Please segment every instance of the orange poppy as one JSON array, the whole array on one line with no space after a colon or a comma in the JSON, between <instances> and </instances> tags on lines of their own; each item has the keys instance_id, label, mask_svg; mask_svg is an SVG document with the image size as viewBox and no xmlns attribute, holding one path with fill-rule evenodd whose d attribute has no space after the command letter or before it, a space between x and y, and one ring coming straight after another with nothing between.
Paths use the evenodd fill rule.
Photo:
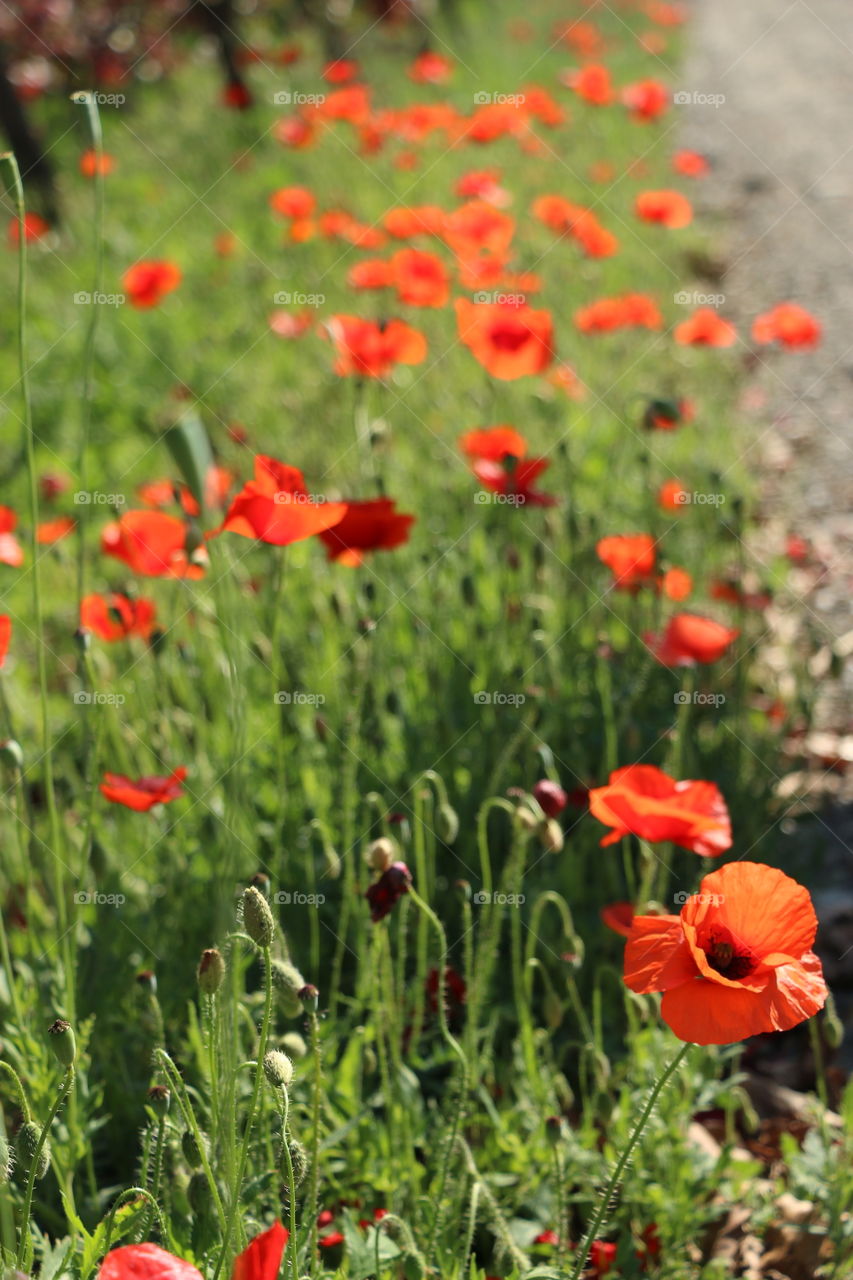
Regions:
<instances>
[{"instance_id":1,"label":"orange poppy","mask_svg":"<svg viewBox=\"0 0 853 1280\"><path fill-rule=\"evenodd\" d=\"M173 771L170 776L145 776L134 781L125 775L106 773L99 789L106 799L138 812L146 812L155 805L169 803L180 797L183 792L182 783L188 772L186 767L181 766Z\"/></svg>"},{"instance_id":2,"label":"orange poppy","mask_svg":"<svg viewBox=\"0 0 853 1280\"><path fill-rule=\"evenodd\" d=\"M446 214L440 207L432 205L402 207L389 210L382 219L383 225L390 235L398 239L409 239L419 235L440 236L443 232Z\"/></svg>"},{"instance_id":3,"label":"orange poppy","mask_svg":"<svg viewBox=\"0 0 853 1280\"><path fill-rule=\"evenodd\" d=\"M0 669L4 664L8 652L11 636L12 627L11 618L7 615L0 615Z\"/></svg>"},{"instance_id":4,"label":"orange poppy","mask_svg":"<svg viewBox=\"0 0 853 1280\"><path fill-rule=\"evenodd\" d=\"M608 784L589 791L589 807L591 815L612 829L600 842L602 847L612 845L627 835L633 835L650 843L669 841L701 856L717 857L732 846L730 818L723 796L715 784L707 781L677 781L655 766L638 764L621 768L611 773Z\"/></svg>"},{"instance_id":5,"label":"orange poppy","mask_svg":"<svg viewBox=\"0 0 853 1280\"><path fill-rule=\"evenodd\" d=\"M460 449L470 459L481 459L500 462L507 457L521 458L525 456L527 451L527 443L522 435L511 426L502 425L489 428L475 429L462 435L459 440Z\"/></svg>"},{"instance_id":6,"label":"orange poppy","mask_svg":"<svg viewBox=\"0 0 853 1280\"><path fill-rule=\"evenodd\" d=\"M76 527L76 522L69 516L60 516L52 520L39 523L36 532L36 540L39 545L52 545L70 534Z\"/></svg>"},{"instance_id":7,"label":"orange poppy","mask_svg":"<svg viewBox=\"0 0 853 1280\"><path fill-rule=\"evenodd\" d=\"M339 523L347 511L347 503L319 501L307 491L302 473L298 469L265 455L257 455L254 460L254 479L247 482L233 500L217 533L230 532L277 546L285 546L318 534Z\"/></svg>"},{"instance_id":8,"label":"orange poppy","mask_svg":"<svg viewBox=\"0 0 853 1280\"><path fill-rule=\"evenodd\" d=\"M206 552L200 546L189 559L186 548L187 528L185 522L177 517L159 511L130 510L104 528L101 538L102 553L121 559L133 572L146 576L198 579L205 575Z\"/></svg>"},{"instance_id":9,"label":"orange poppy","mask_svg":"<svg viewBox=\"0 0 853 1280\"><path fill-rule=\"evenodd\" d=\"M414 306L436 308L445 305L449 296L449 274L442 261L434 254L414 249L401 249L393 255L390 265L399 301Z\"/></svg>"},{"instance_id":10,"label":"orange poppy","mask_svg":"<svg viewBox=\"0 0 853 1280\"><path fill-rule=\"evenodd\" d=\"M390 287L394 282L394 271L391 263L383 259L365 259L350 268L347 274L347 283L354 288L365 290L370 290Z\"/></svg>"},{"instance_id":11,"label":"orange poppy","mask_svg":"<svg viewBox=\"0 0 853 1280\"><path fill-rule=\"evenodd\" d=\"M454 194L463 199L475 199L484 201L499 209L506 206L513 200L510 192L500 185L501 169L491 168L492 169L471 170L462 175L454 187Z\"/></svg>"},{"instance_id":12,"label":"orange poppy","mask_svg":"<svg viewBox=\"0 0 853 1280\"><path fill-rule=\"evenodd\" d=\"M655 540L649 535L643 533L634 535L614 535L603 538L596 544L596 552L599 558L613 572L613 586L625 590L636 590L641 586L649 583L655 570L656 558Z\"/></svg>"},{"instance_id":13,"label":"orange poppy","mask_svg":"<svg viewBox=\"0 0 853 1280\"><path fill-rule=\"evenodd\" d=\"M36 213L27 211L24 216L24 237L25 243L34 243L42 239L51 229L48 221ZM8 232L9 243L13 246L17 246L20 238L19 220L16 216L9 221Z\"/></svg>"},{"instance_id":14,"label":"orange poppy","mask_svg":"<svg viewBox=\"0 0 853 1280\"><path fill-rule=\"evenodd\" d=\"M672 617L662 635L647 635L645 639L655 657L666 666L691 666L697 663L708 664L718 661L727 651L739 634L739 630L729 628L711 619L691 613L680 613Z\"/></svg>"},{"instance_id":15,"label":"orange poppy","mask_svg":"<svg viewBox=\"0 0 853 1280\"><path fill-rule=\"evenodd\" d=\"M645 221L659 223L669 228L674 229L685 227L692 221L693 211L689 200L679 192L672 190L642 191L636 198L634 207L636 215Z\"/></svg>"},{"instance_id":16,"label":"orange poppy","mask_svg":"<svg viewBox=\"0 0 853 1280\"><path fill-rule=\"evenodd\" d=\"M337 354L334 370L339 376L385 378L397 363L412 365L421 364L426 357L428 349L424 334L401 321L393 319L383 324L377 324L354 316L338 315L330 317L327 328L336 348Z\"/></svg>"},{"instance_id":17,"label":"orange poppy","mask_svg":"<svg viewBox=\"0 0 853 1280\"><path fill-rule=\"evenodd\" d=\"M105 176L111 173L115 166L115 157L105 152L99 154L95 149L91 148L83 152L80 159L80 172L84 177L93 178L99 174Z\"/></svg>"},{"instance_id":18,"label":"orange poppy","mask_svg":"<svg viewBox=\"0 0 853 1280\"><path fill-rule=\"evenodd\" d=\"M553 357L553 324L550 312L504 303L474 303L466 299L458 299L455 305L460 339L489 373L500 380L511 380L545 371Z\"/></svg>"},{"instance_id":19,"label":"orange poppy","mask_svg":"<svg viewBox=\"0 0 853 1280\"><path fill-rule=\"evenodd\" d=\"M541 124L549 128L554 128L565 122L566 115L563 109L543 86L536 84L527 84L522 87L522 92L524 100L524 109L528 115L536 119Z\"/></svg>"},{"instance_id":20,"label":"orange poppy","mask_svg":"<svg viewBox=\"0 0 853 1280\"><path fill-rule=\"evenodd\" d=\"M622 101L635 120L646 122L659 118L669 107L671 96L665 85L656 79L645 79L625 86L622 91Z\"/></svg>"},{"instance_id":21,"label":"orange poppy","mask_svg":"<svg viewBox=\"0 0 853 1280\"><path fill-rule=\"evenodd\" d=\"M738 338L735 326L722 318L711 307L701 307L694 312L692 316L675 327L674 338L679 345L704 345L723 348L732 346Z\"/></svg>"},{"instance_id":22,"label":"orange poppy","mask_svg":"<svg viewBox=\"0 0 853 1280\"><path fill-rule=\"evenodd\" d=\"M269 205L275 212L283 217L297 219L306 219L313 213L316 207L316 198L307 188L300 186L291 186L278 189L269 197Z\"/></svg>"},{"instance_id":23,"label":"orange poppy","mask_svg":"<svg viewBox=\"0 0 853 1280\"><path fill-rule=\"evenodd\" d=\"M579 70L566 73L561 77L564 83L586 102L592 105L603 106L610 104L615 99L609 69L604 65L591 63Z\"/></svg>"},{"instance_id":24,"label":"orange poppy","mask_svg":"<svg viewBox=\"0 0 853 1280\"><path fill-rule=\"evenodd\" d=\"M608 332L627 327L643 327L653 330L663 329L663 318L655 300L648 295L639 293L600 299L577 311L574 317L575 326L583 333Z\"/></svg>"},{"instance_id":25,"label":"orange poppy","mask_svg":"<svg viewBox=\"0 0 853 1280\"><path fill-rule=\"evenodd\" d=\"M491 289L503 283L506 277L506 262L503 257L487 252L479 252L469 256L457 257L460 284L463 288L478 291Z\"/></svg>"},{"instance_id":26,"label":"orange poppy","mask_svg":"<svg viewBox=\"0 0 853 1280\"><path fill-rule=\"evenodd\" d=\"M675 566L665 571L658 583L659 590L667 598L676 602L681 602L689 597L693 589L693 578L685 569Z\"/></svg>"},{"instance_id":27,"label":"orange poppy","mask_svg":"<svg viewBox=\"0 0 853 1280\"><path fill-rule=\"evenodd\" d=\"M454 63L447 57L439 53L427 50L418 56L408 68L407 74L415 83L440 85L446 83L451 77Z\"/></svg>"},{"instance_id":28,"label":"orange poppy","mask_svg":"<svg viewBox=\"0 0 853 1280\"><path fill-rule=\"evenodd\" d=\"M819 344L822 334L822 325L809 311L795 303L785 302L777 305L770 310L757 316L752 327L752 337L755 342L762 344L777 342L790 349L801 348L814 348Z\"/></svg>"},{"instance_id":29,"label":"orange poppy","mask_svg":"<svg viewBox=\"0 0 853 1280\"><path fill-rule=\"evenodd\" d=\"M685 148L675 153L672 158L672 169L678 174L689 177L705 177L710 171L709 161L700 153Z\"/></svg>"},{"instance_id":30,"label":"orange poppy","mask_svg":"<svg viewBox=\"0 0 853 1280\"><path fill-rule=\"evenodd\" d=\"M0 563L13 567L20 567L24 560L24 551L14 534L17 523L17 515L12 509L6 506L0 506Z\"/></svg>"},{"instance_id":31,"label":"orange poppy","mask_svg":"<svg viewBox=\"0 0 853 1280\"><path fill-rule=\"evenodd\" d=\"M163 260L147 260L138 262L127 270L122 277L122 283L131 304L137 308L146 309L158 305L164 297L177 288L182 278L181 270L173 263Z\"/></svg>"},{"instance_id":32,"label":"orange poppy","mask_svg":"<svg viewBox=\"0 0 853 1280\"><path fill-rule=\"evenodd\" d=\"M371 90L367 85L355 84L338 89L326 95L323 101L313 110L317 117L327 120L348 122L357 125L363 124L369 119L371 112L370 100Z\"/></svg>"},{"instance_id":33,"label":"orange poppy","mask_svg":"<svg viewBox=\"0 0 853 1280\"><path fill-rule=\"evenodd\" d=\"M83 598L80 607L80 627L92 632L106 642L111 643L136 635L147 640L153 629L156 618L156 608L152 601L142 598L129 598L123 594L113 593L105 596L94 593Z\"/></svg>"},{"instance_id":34,"label":"orange poppy","mask_svg":"<svg viewBox=\"0 0 853 1280\"><path fill-rule=\"evenodd\" d=\"M696 1044L730 1044L752 1035L790 1029L816 1014L825 1004L827 992L819 959L812 951L818 924L808 891L780 870L761 864L736 860L702 878L699 891L687 899L679 916L635 916L625 953L624 981L635 993L663 992L660 1014L679 1039Z\"/></svg>"},{"instance_id":35,"label":"orange poppy","mask_svg":"<svg viewBox=\"0 0 853 1280\"><path fill-rule=\"evenodd\" d=\"M659 506L664 510L675 513L683 513L689 500L689 495L681 481L677 480L671 480L664 483L659 490L657 498Z\"/></svg>"},{"instance_id":36,"label":"orange poppy","mask_svg":"<svg viewBox=\"0 0 853 1280\"><path fill-rule=\"evenodd\" d=\"M353 59L340 58L329 62L324 66L321 74L323 79L329 84L344 84L356 78L360 73L359 63Z\"/></svg>"},{"instance_id":37,"label":"orange poppy","mask_svg":"<svg viewBox=\"0 0 853 1280\"><path fill-rule=\"evenodd\" d=\"M502 256L508 251L515 229L515 220L486 201L476 199L467 202L445 217L442 235L447 243L463 257L483 250Z\"/></svg>"},{"instance_id":38,"label":"orange poppy","mask_svg":"<svg viewBox=\"0 0 853 1280\"><path fill-rule=\"evenodd\" d=\"M634 904L627 901L622 901L609 904L601 908L599 914L602 921L606 926L621 936L626 938L630 935L634 916Z\"/></svg>"},{"instance_id":39,"label":"orange poppy","mask_svg":"<svg viewBox=\"0 0 853 1280\"><path fill-rule=\"evenodd\" d=\"M319 535L327 548L328 558L351 567L359 567L368 551L390 550L408 541L411 527L416 516L395 512L395 501L387 498L349 502L346 507L346 513L339 523Z\"/></svg>"}]
</instances>

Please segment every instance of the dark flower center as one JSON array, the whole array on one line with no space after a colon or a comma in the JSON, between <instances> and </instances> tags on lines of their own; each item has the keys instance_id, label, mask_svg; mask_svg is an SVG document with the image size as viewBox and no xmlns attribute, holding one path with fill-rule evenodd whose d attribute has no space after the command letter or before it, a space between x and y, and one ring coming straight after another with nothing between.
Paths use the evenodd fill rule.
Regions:
<instances>
[{"instance_id":1,"label":"dark flower center","mask_svg":"<svg viewBox=\"0 0 853 1280\"><path fill-rule=\"evenodd\" d=\"M730 980L736 981L745 977L753 971L757 964L756 958L748 946L735 940L729 930L723 926L713 926L702 944L710 967Z\"/></svg>"}]
</instances>

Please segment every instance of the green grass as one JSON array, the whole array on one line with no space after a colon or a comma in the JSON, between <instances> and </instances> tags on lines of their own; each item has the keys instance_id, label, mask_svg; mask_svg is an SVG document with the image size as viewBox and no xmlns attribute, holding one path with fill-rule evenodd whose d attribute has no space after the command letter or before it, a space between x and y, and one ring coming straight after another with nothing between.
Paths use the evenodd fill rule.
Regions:
<instances>
[{"instance_id":1,"label":"green grass","mask_svg":"<svg viewBox=\"0 0 853 1280\"><path fill-rule=\"evenodd\" d=\"M374 1239L356 1224L381 1205L403 1218L417 1243L404 1272L467 1273L469 1253L486 1273L507 1275L538 1233L567 1213L572 1241L581 1238L608 1162L623 1148L641 1098L676 1050L649 999L621 987L621 941L599 925L599 907L628 895L618 850L599 851L600 824L570 809L563 852L547 854L492 801L549 773L569 789L603 782L612 768L639 760L718 782L733 813L735 856L777 862L776 734L754 702L777 691L746 657L764 629L760 614L740 617L739 659L701 672L698 687L726 697L675 725L680 677L651 661L642 640L673 608L654 594L614 595L593 548L601 535L645 530L660 538L661 563L687 567L697 584L687 608L726 619L727 607L707 600L712 578L753 563L743 541L755 492L736 409L738 354L677 348L668 330L686 314L673 294L697 287L683 264L707 233L646 227L631 212L638 190L676 185L668 163L677 142L677 111L650 127L631 123L622 108L586 108L555 80L572 55L552 43L553 5L528 8L535 38L523 47L507 36L508 7L443 34L460 58L448 99L467 112L477 91L510 92L535 79L567 106L572 122L542 135L545 155L524 155L510 139L481 148L425 144L418 172L393 167L397 144L365 160L348 126L335 127L314 150L287 152L272 137L274 91L318 92L317 50L287 72L251 67L259 105L244 118L220 110L215 69L192 60L164 85L131 84L126 107L102 110L105 147L118 161L106 184L103 292L120 292L122 271L140 257L171 257L185 273L181 288L154 311L104 307L98 315L87 488L136 504L139 483L175 472L162 435L182 414L199 413L219 461L247 479L255 451L300 467L312 492L372 497L371 471L415 522L410 543L353 571L327 562L315 540L282 551L227 535L211 543L208 577L195 583L137 580L95 550L108 508L89 507L87 589L135 591L155 599L164 634L158 644L78 647L75 540L40 551L49 728L60 832L54 848L44 786L31 571L2 568L0 610L13 616L13 643L3 676L5 734L21 742L25 772L7 768L0 822L3 891L25 896L27 929L6 925L14 973L0 973L4 1054L22 1077L36 1117L45 1120L58 1083L43 1029L57 1015L74 1019L81 1048L76 1087L52 1132L53 1172L36 1187L35 1223L52 1240L71 1237L72 1258L49 1274L87 1275L105 1241L82 1242L123 1187L152 1184L157 1125L144 1103L165 1046L181 1070L226 1206L233 1192L239 1127L246 1116L264 978L252 946L233 936L239 891L262 869L276 892L322 895L321 906L281 905L277 945L320 990L320 1020L308 1020L324 1065L316 1096L311 1055L296 1064L290 1131L310 1148L319 1107L319 1206L360 1202L338 1213L349 1276L376 1275ZM454 204L453 183L466 168L499 165L514 199L516 266L544 277L534 304L554 312L558 350L589 390L577 404L539 379L494 383L458 342L451 312L393 308L428 335L429 360L365 392L376 445L366 469L353 433L354 386L332 374L332 346L315 334L285 343L267 329L276 291L323 293L318 319L338 312L383 315L388 298L349 291L345 271L365 253L335 241L289 246L266 201L276 187L298 183L371 225L396 204ZM608 1224L622 1276L637 1277L636 1238L656 1221L664 1251L645 1274L715 1279L725 1271L684 1255L709 1221L740 1201L763 1207L755 1162L701 1160L683 1142L689 1115L714 1106L740 1112L730 1053L695 1049L646 1130ZM72 299L94 281L93 190L75 168L87 140L83 109L55 100L38 108L54 144L67 217L51 248L31 250L28 318L37 470L75 476L88 310ZM468 1062L465 1080L433 1015L410 1042L426 974L445 955L434 927L409 898L379 927L367 919L365 847L391 833L446 934L448 960L469 982L469 1017L454 1024ZM561 500L551 511L484 506L455 442L465 429L512 422L552 464L542 486ZM160 1242L214 1274L223 1228L180 1146L186 1119L174 1097L166 1135ZM15 254L1 261L3 500L28 524L15 335ZM263 1091L233 1246L283 1211L276 1105ZM546 191L592 206L622 244L617 257L592 262L531 219L529 205ZM666 331L584 338L571 324L574 311L598 295L653 292L666 316ZM411 33L366 32L357 49L380 107L444 96L406 80ZM149 816L106 804L96 788L103 772L154 773L189 766L185 798ZM678 38L671 35L663 63L642 53L631 32L649 26L631 11L596 10L616 84L677 66ZM202 948L226 950L230 975L212 1024L202 1019L194 972ZM693 398L697 420L674 433L643 433L642 405L657 394ZM671 477L726 499L670 519L655 506L657 487ZM478 891L488 878L527 899L520 910L473 905L456 882ZM297 1201L301 1270L310 1268L311 1174ZM9 1248L20 1175L0 1190L0 1238ZM691 890L700 876L694 855L676 854L673 886ZM152 1230L144 1204L120 1219L124 1242ZM437 771L458 819L458 835L427 778ZM272 1037L307 1027L276 1005ZM553 1112L569 1120L555 1154L544 1125ZM76 904L79 892L124 896L122 906ZM218 258L213 237L228 229L238 240L232 258ZM616 170L613 182L592 184L589 168L604 159ZM399 1271L403 1234L391 1229L387 1267ZM277 704L279 689L310 693L314 704ZM77 706L81 688L125 700ZM134 979L144 969L157 972L157 998ZM481 689L525 701L482 706ZM471 980L482 982L479 1018L470 1017ZM1 1095L13 1130L17 1105L3 1082ZM219 1044L212 1083L206 1037ZM647 168L640 178L624 172L640 154ZM249 433L243 447L228 432L237 422ZM564 928L554 894L572 910Z\"/></svg>"}]
</instances>

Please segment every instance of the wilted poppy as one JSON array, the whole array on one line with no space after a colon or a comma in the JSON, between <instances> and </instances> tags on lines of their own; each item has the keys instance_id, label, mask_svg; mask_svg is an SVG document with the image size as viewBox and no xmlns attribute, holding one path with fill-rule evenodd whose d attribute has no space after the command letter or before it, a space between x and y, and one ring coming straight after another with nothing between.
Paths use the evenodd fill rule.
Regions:
<instances>
[{"instance_id":1,"label":"wilted poppy","mask_svg":"<svg viewBox=\"0 0 853 1280\"><path fill-rule=\"evenodd\" d=\"M383 871L378 880L369 886L365 893L370 909L371 920L375 923L385 918L391 911L401 897L407 894L412 881L411 873L404 862L398 861L392 863Z\"/></svg>"},{"instance_id":2,"label":"wilted poppy","mask_svg":"<svg viewBox=\"0 0 853 1280\"><path fill-rule=\"evenodd\" d=\"M647 635L645 639L655 657L666 666L691 666L697 663L708 664L718 661L727 651L739 634L738 629L731 629L711 619L691 613L680 613L672 617L662 635Z\"/></svg>"},{"instance_id":3,"label":"wilted poppy","mask_svg":"<svg viewBox=\"0 0 853 1280\"><path fill-rule=\"evenodd\" d=\"M656 559L656 544L651 535L643 534L633 535L612 535L599 540L596 546L596 552L599 558L613 572L613 586L626 590L634 590L650 582L655 571Z\"/></svg>"},{"instance_id":4,"label":"wilted poppy","mask_svg":"<svg viewBox=\"0 0 853 1280\"><path fill-rule=\"evenodd\" d=\"M688 199L679 192L672 190L659 190L657 191L646 191L637 195L634 206L637 216L646 221L659 223L669 228L676 229L689 225L693 215L692 207Z\"/></svg>"},{"instance_id":5,"label":"wilted poppy","mask_svg":"<svg viewBox=\"0 0 853 1280\"><path fill-rule=\"evenodd\" d=\"M191 559L187 554L187 525L180 518L159 511L130 510L104 528L101 538L101 550L106 554L120 559L133 571L145 576L188 578L202 578L205 572L206 552L200 547L195 550Z\"/></svg>"},{"instance_id":6,"label":"wilted poppy","mask_svg":"<svg viewBox=\"0 0 853 1280\"><path fill-rule=\"evenodd\" d=\"M177 288L182 278L181 270L173 263L165 260L145 260L137 263L128 269L122 277L122 283L131 305L141 309L152 308L160 303L164 297Z\"/></svg>"},{"instance_id":7,"label":"wilted poppy","mask_svg":"<svg viewBox=\"0 0 853 1280\"><path fill-rule=\"evenodd\" d=\"M105 596L94 593L84 597L80 606L80 627L92 632L105 642L115 642L136 634L146 640L150 635L155 623L156 609L153 601L142 598L130 598L117 592Z\"/></svg>"},{"instance_id":8,"label":"wilted poppy","mask_svg":"<svg viewBox=\"0 0 853 1280\"><path fill-rule=\"evenodd\" d=\"M187 768L182 766L176 769L168 776L146 776L133 780L126 776L107 772L99 788L107 800L139 812L149 811L155 804L172 802L183 794L182 782L187 775Z\"/></svg>"},{"instance_id":9,"label":"wilted poppy","mask_svg":"<svg viewBox=\"0 0 853 1280\"><path fill-rule=\"evenodd\" d=\"M520 377L543 372L551 362L553 355L553 325L550 311L532 309L525 305L515 306L510 303L474 303L465 299L458 299L455 305L460 339L492 376L501 380L514 380Z\"/></svg>"},{"instance_id":10,"label":"wilted poppy","mask_svg":"<svg viewBox=\"0 0 853 1280\"><path fill-rule=\"evenodd\" d=\"M347 511L347 504L339 502L324 502L308 492L301 471L267 455L257 455L254 460L254 479L246 483L230 504L223 523L217 533L230 532L277 546L285 546L318 534L339 522Z\"/></svg>"},{"instance_id":11,"label":"wilted poppy","mask_svg":"<svg viewBox=\"0 0 853 1280\"><path fill-rule=\"evenodd\" d=\"M401 249L392 256L390 264L392 277L399 300L410 305L435 308L445 305L449 296L449 274L442 261L434 254L414 249Z\"/></svg>"},{"instance_id":12,"label":"wilted poppy","mask_svg":"<svg viewBox=\"0 0 853 1280\"><path fill-rule=\"evenodd\" d=\"M377 550L390 550L407 542L415 516L400 513L395 510L396 501L386 498L364 501L353 501L346 504L346 512L342 519L330 528L320 534L321 539L326 547L329 559L354 567L361 565L366 553Z\"/></svg>"},{"instance_id":13,"label":"wilted poppy","mask_svg":"<svg viewBox=\"0 0 853 1280\"><path fill-rule=\"evenodd\" d=\"M383 324L377 324L359 317L347 315L334 315L328 322L328 331L336 347L337 355L334 370L339 376L385 378L397 363L412 365L422 363L428 352L426 339L422 333L400 320L393 319Z\"/></svg>"},{"instance_id":14,"label":"wilted poppy","mask_svg":"<svg viewBox=\"0 0 853 1280\"><path fill-rule=\"evenodd\" d=\"M735 326L721 317L711 307L701 307L694 312L692 316L675 327L673 338L679 345L702 345L725 348L733 345L737 339L737 332Z\"/></svg>"},{"instance_id":15,"label":"wilted poppy","mask_svg":"<svg viewBox=\"0 0 853 1280\"><path fill-rule=\"evenodd\" d=\"M732 846L730 818L724 799L716 785L706 781L677 781L655 766L637 764L618 769L611 774L607 785L589 791L590 814L613 829L599 842L606 847L629 835L634 835L650 843L670 841L701 856L716 857Z\"/></svg>"},{"instance_id":16,"label":"wilted poppy","mask_svg":"<svg viewBox=\"0 0 853 1280\"><path fill-rule=\"evenodd\" d=\"M235 1260L232 1271L232 1280L276 1280L281 1266L281 1260L289 1238L289 1231L277 1220L272 1227L256 1236L247 1247Z\"/></svg>"},{"instance_id":17,"label":"wilted poppy","mask_svg":"<svg viewBox=\"0 0 853 1280\"><path fill-rule=\"evenodd\" d=\"M752 337L755 342L762 344L777 342L790 349L816 347L821 340L822 327L819 321L808 311L797 303L785 302L777 305L767 312L756 317L752 327Z\"/></svg>"},{"instance_id":18,"label":"wilted poppy","mask_svg":"<svg viewBox=\"0 0 853 1280\"><path fill-rule=\"evenodd\" d=\"M661 1016L680 1039L697 1044L729 1044L753 1035L789 1029L813 1016L825 1003L827 992L819 959L812 951L818 924L808 891L777 868L737 860L702 878L699 891L687 899L679 915L635 917L626 947L624 977L627 986L637 993L662 992Z\"/></svg>"}]
</instances>

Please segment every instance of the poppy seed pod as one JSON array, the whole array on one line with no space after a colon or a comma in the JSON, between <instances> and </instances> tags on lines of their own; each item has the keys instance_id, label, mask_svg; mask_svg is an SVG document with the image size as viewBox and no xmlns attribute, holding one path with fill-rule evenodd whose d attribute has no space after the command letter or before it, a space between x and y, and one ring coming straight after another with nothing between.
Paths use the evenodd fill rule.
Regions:
<instances>
[{"instance_id":1,"label":"poppy seed pod","mask_svg":"<svg viewBox=\"0 0 853 1280\"><path fill-rule=\"evenodd\" d=\"M39 1125L33 1121L27 1121L18 1132L15 1147L19 1164L25 1173L29 1174L35 1158L41 1131ZM50 1161L50 1142L46 1139L38 1158L35 1173L35 1178L40 1181L48 1172Z\"/></svg>"},{"instance_id":2,"label":"poppy seed pod","mask_svg":"<svg viewBox=\"0 0 853 1280\"><path fill-rule=\"evenodd\" d=\"M549 818L546 822L542 823L538 829L540 844L547 853L558 853L564 848L564 835L559 823L555 818Z\"/></svg>"},{"instance_id":3,"label":"poppy seed pod","mask_svg":"<svg viewBox=\"0 0 853 1280\"><path fill-rule=\"evenodd\" d=\"M294 965L289 962L276 959L271 962L271 969L273 984L280 990L283 1009L287 1016L296 1017L302 1012L302 1006L299 994L305 985L305 978Z\"/></svg>"},{"instance_id":4,"label":"poppy seed pod","mask_svg":"<svg viewBox=\"0 0 853 1280\"><path fill-rule=\"evenodd\" d=\"M245 931L256 945L265 949L270 947L275 935L275 921L267 901L258 888L253 886L244 890L242 898L242 912Z\"/></svg>"},{"instance_id":5,"label":"poppy seed pod","mask_svg":"<svg viewBox=\"0 0 853 1280\"><path fill-rule=\"evenodd\" d=\"M48 1029L48 1034L51 1038L51 1045L60 1064L67 1068L73 1065L76 1057L76 1042L73 1029L67 1021L57 1019Z\"/></svg>"},{"instance_id":6,"label":"poppy seed pod","mask_svg":"<svg viewBox=\"0 0 853 1280\"><path fill-rule=\"evenodd\" d=\"M212 996L218 991L225 977L226 967L224 959L220 951L215 948L210 948L203 951L197 970L197 978L200 989L205 995Z\"/></svg>"},{"instance_id":7,"label":"poppy seed pod","mask_svg":"<svg viewBox=\"0 0 853 1280\"><path fill-rule=\"evenodd\" d=\"M23 767L24 760L22 749L19 743L13 739L8 739L0 743L0 761L12 768L20 771Z\"/></svg>"},{"instance_id":8,"label":"poppy seed pod","mask_svg":"<svg viewBox=\"0 0 853 1280\"><path fill-rule=\"evenodd\" d=\"M263 1069L267 1080L272 1088L287 1088L291 1083L293 1076L293 1064L286 1054L278 1050L270 1050L265 1055L263 1061Z\"/></svg>"},{"instance_id":9,"label":"poppy seed pod","mask_svg":"<svg viewBox=\"0 0 853 1280\"><path fill-rule=\"evenodd\" d=\"M306 984L299 992L299 998L306 1007L308 1012L316 1014L318 1005L319 993L318 989L312 984Z\"/></svg>"},{"instance_id":10,"label":"poppy seed pod","mask_svg":"<svg viewBox=\"0 0 853 1280\"><path fill-rule=\"evenodd\" d=\"M381 837L370 843L365 852L365 860L372 869L381 873L385 871L394 860L396 849L394 841L387 837Z\"/></svg>"},{"instance_id":11,"label":"poppy seed pod","mask_svg":"<svg viewBox=\"0 0 853 1280\"><path fill-rule=\"evenodd\" d=\"M556 1115L552 1115L546 1118L545 1125L546 1138L550 1146L555 1147L559 1145L564 1136L564 1126L562 1117Z\"/></svg>"},{"instance_id":12,"label":"poppy seed pod","mask_svg":"<svg viewBox=\"0 0 853 1280\"><path fill-rule=\"evenodd\" d=\"M147 1092L147 1102L159 1119L164 1119L168 1113L170 1105L170 1090L164 1085L153 1085Z\"/></svg>"}]
</instances>

